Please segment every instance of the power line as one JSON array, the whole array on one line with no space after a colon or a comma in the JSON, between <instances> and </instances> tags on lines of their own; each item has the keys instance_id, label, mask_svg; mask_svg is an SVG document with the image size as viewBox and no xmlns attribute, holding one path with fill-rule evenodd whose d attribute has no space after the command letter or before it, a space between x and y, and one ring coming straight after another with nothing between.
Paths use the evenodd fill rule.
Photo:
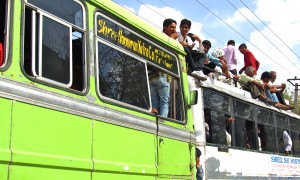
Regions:
<instances>
[{"instance_id":1,"label":"power line","mask_svg":"<svg viewBox=\"0 0 300 180\"><path fill-rule=\"evenodd\" d=\"M300 70L300 68L297 67L284 53L272 42L255 26L240 10L229 0L227 0L242 16L246 19L247 19L248 22L254 27L255 27L256 31L257 29L259 33L270 43L284 56L295 66Z\"/></svg>"},{"instance_id":2,"label":"power line","mask_svg":"<svg viewBox=\"0 0 300 180\"><path fill-rule=\"evenodd\" d=\"M287 60L291 62L296 68L300 70L300 68L298 68L296 64L295 64L281 51L274 43L270 41L270 39L265 36L250 20L234 5L230 0L226 0L242 15L245 19L247 19L248 22L254 27L255 27L256 31L257 29L259 33L270 43L285 57L287 58ZM249 8L248 10L250 10Z\"/></svg>"},{"instance_id":3,"label":"power line","mask_svg":"<svg viewBox=\"0 0 300 180\"><path fill-rule=\"evenodd\" d=\"M257 47L257 46L252 43L245 37L239 32L231 26L221 18L215 13L212 11L202 3L198 0L195 0L195 1L211 13L221 21L224 23L234 31L242 37L258 50L262 53L267 57L277 64L278 65L284 69L292 75L293 75L292 73L280 64L273 59L268 55Z\"/></svg>"},{"instance_id":4,"label":"power line","mask_svg":"<svg viewBox=\"0 0 300 180\"><path fill-rule=\"evenodd\" d=\"M296 57L298 57L299 60L300 58L286 43L276 34L276 33L263 22L254 12L253 14L253 10L252 12L249 7L241 0L240 0L243 4L256 18L268 29L283 43Z\"/></svg>"}]
</instances>

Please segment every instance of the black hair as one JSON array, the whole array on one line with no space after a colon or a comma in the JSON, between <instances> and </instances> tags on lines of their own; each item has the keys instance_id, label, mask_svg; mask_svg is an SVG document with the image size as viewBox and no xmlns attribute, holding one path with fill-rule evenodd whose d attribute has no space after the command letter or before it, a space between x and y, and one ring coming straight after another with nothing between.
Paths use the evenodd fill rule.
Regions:
<instances>
[{"instance_id":1,"label":"black hair","mask_svg":"<svg viewBox=\"0 0 300 180\"><path fill-rule=\"evenodd\" d=\"M240 48L244 48L247 49L247 45L244 43L243 43L239 46L239 50Z\"/></svg>"},{"instance_id":2,"label":"black hair","mask_svg":"<svg viewBox=\"0 0 300 180\"><path fill-rule=\"evenodd\" d=\"M169 19L165 19L163 22L163 27L166 27L173 23L177 24L177 23L174 19L168 18Z\"/></svg>"},{"instance_id":3,"label":"black hair","mask_svg":"<svg viewBox=\"0 0 300 180\"><path fill-rule=\"evenodd\" d=\"M201 152L197 147L196 149L196 157L200 157L202 153Z\"/></svg>"},{"instance_id":4,"label":"black hair","mask_svg":"<svg viewBox=\"0 0 300 180\"><path fill-rule=\"evenodd\" d=\"M211 42L208 40L204 40L202 43L202 45L206 45L210 47L211 47Z\"/></svg>"},{"instance_id":5,"label":"black hair","mask_svg":"<svg viewBox=\"0 0 300 180\"><path fill-rule=\"evenodd\" d=\"M186 24L187 25L188 25L190 29L191 25L192 24L190 20L186 19L182 19L180 24L180 28L181 27Z\"/></svg>"},{"instance_id":6,"label":"black hair","mask_svg":"<svg viewBox=\"0 0 300 180\"><path fill-rule=\"evenodd\" d=\"M266 71L261 74L261 79L268 78L272 79L271 78L271 76L270 72Z\"/></svg>"},{"instance_id":7,"label":"black hair","mask_svg":"<svg viewBox=\"0 0 300 180\"><path fill-rule=\"evenodd\" d=\"M227 43L227 45L231 45L235 46L235 41L233 40L229 40Z\"/></svg>"}]
</instances>

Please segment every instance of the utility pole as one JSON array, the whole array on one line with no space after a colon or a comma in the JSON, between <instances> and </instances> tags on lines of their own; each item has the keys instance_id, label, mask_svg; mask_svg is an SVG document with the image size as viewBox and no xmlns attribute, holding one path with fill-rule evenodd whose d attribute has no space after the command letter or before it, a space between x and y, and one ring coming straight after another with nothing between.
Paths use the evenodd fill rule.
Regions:
<instances>
[{"instance_id":1,"label":"utility pole","mask_svg":"<svg viewBox=\"0 0 300 180\"><path fill-rule=\"evenodd\" d=\"M299 84L297 83L293 83L296 82L297 82L297 80L299 81L300 79L295 76L295 78L293 79L287 79L288 82L292 84L295 88L294 93L294 107L295 107L294 111L297 115L298 113L298 93L299 87L298 89Z\"/></svg>"}]
</instances>

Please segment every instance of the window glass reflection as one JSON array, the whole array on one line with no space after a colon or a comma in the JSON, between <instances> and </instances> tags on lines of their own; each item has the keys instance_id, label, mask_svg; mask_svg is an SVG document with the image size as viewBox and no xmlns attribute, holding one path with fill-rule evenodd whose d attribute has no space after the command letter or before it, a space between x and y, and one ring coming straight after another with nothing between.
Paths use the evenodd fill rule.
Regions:
<instances>
[{"instance_id":1,"label":"window glass reflection","mask_svg":"<svg viewBox=\"0 0 300 180\"><path fill-rule=\"evenodd\" d=\"M150 107L146 71L145 63L136 60L130 56L123 53L102 43L98 43L98 64L99 72L98 76L99 82L99 87L101 95L116 100L145 109L149 109Z\"/></svg>"},{"instance_id":2,"label":"window glass reflection","mask_svg":"<svg viewBox=\"0 0 300 180\"><path fill-rule=\"evenodd\" d=\"M229 114L229 107L230 109L229 102L229 97L223 95L213 91L211 91L204 89L203 93L204 101L204 105L207 107L211 107L213 109L219 110L225 112L225 113Z\"/></svg>"},{"instance_id":3,"label":"window glass reflection","mask_svg":"<svg viewBox=\"0 0 300 180\"><path fill-rule=\"evenodd\" d=\"M233 103L233 109L234 115L238 115L245 118L249 119L253 119L254 118L253 111L253 106L251 106L248 104L244 103L240 101L234 100Z\"/></svg>"},{"instance_id":4,"label":"window glass reflection","mask_svg":"<svg viewBox=\"0 0 300 180\"><path fill-rule=\"evenodd\" d=\"M70 83L70 75L69 77L70 71L70 28L67 27L51 19L44 17L43 20L43 31L42 54L42 74L39 74L43 77L57 81L66 84Z\"/></svg>"}]
</instances>

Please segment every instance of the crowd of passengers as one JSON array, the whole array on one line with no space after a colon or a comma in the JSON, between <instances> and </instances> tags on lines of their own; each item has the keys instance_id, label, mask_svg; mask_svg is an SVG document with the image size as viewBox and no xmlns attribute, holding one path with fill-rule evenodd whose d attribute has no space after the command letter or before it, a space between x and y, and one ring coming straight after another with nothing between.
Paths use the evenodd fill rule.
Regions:
<instances>
[{"instance_id":1,"label":"crowd of passengers","mask_svg":"<svg viewBox=\"0 0 300 180\"><path fill-rule=\"evenodd\" d=\"M206 81L207 77L217 78L225 83L230 84L239 82L241 88L250 92L252 98L257 99L267 104L283 110L291 110L295 108L285 103L282 93L286 89L286 84L283 83L279 85L275 85L276 75L276 71L264 72L261 75L261 79L257 78L257 71L259 68L260 64L251 52L247 48L246 44L241 44L238 49L244 56L244 66L237 72L237 63L238 61L236 56L235 41L230 39L224 49L219 48L215 48L212 53L208 53L211 47L211 42L207 40L202 41L198 36L189 32L192 24L190 20L184 18L180 23L180 32L176 31L177 22L174 20L169 18L164 20L163 25L163 33L172 38L179 41L187 55L185 57L188 70L188 75L195 77L202 81ZM221 79L220 76L216 76L217 72L216 67L218 67L222 70L222 74L225 78Z\"/></svg>"}]
</instances>

